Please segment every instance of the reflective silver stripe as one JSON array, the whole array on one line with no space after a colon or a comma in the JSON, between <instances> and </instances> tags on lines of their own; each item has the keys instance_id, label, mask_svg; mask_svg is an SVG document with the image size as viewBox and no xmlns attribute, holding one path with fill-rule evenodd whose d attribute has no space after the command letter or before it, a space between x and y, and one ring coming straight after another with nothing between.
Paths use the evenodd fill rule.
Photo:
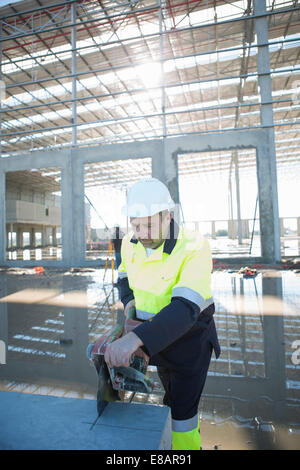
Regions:
<instances>
[{"instance_id":1,"label":"reflective silver stripe","mask_svg":"<svg viewBox=\"0 0 300 470\"><path fill-rule=\"evenodd\" d=\"M144 311L137 309L136 310L136 318L139 319L147 320L153 317L155 314Z\"/></svg>"},{"instance_id":2,"label":"reflective silver stripe","mask_svg":"<svg viewBox=\"0 0 300 470\"><path fill-rule=\"evenodd\" d=\"M174 287L172 291L172 297L182 297L187 299L199 306L200 310L202 311L214 302L213 297L207 298L209 299L204 299L199 293L187 287Z\"/></svg>"},{"instance_id":3,"label":"reflective silver stripe","mask_svg":"<svg viewBox=\"0 0 300 470\"><path fill-rule=\"evenodd\" d=\"M126 277L128 277L126 272L119 272L118 275L118 279L128 278Z\"/></svg>"},{"instance_id":4,"label":"reflective silver stripe","mask_svg":"<svg viewBox=\"0 0 300 470\"><path fill-rule=\"evenodd\" d=\"M186 432L191 431L197 428L198 426L198 414L195 415L195 416L189 419L185 420L178 420L172 419L172 431L177 432Z\"/></svg>"}]
</instances>

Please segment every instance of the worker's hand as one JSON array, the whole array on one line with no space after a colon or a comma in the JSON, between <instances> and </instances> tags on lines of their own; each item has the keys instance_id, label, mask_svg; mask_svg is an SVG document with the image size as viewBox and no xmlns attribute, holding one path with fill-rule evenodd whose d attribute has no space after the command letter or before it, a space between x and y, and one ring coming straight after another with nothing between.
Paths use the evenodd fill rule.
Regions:
<instances>
[{"instance_id":1,"label":"worker's hand","mask_svg":"<svg viewBox=\"0 0 300 470\"><path fill-rule=\"evenodd\" d=\"M137 335L133 332L129 332L129 333L115 341L114 341L107 346L105 354L105 361L109 367L117 367L122 366L129 367L131 355L141 346L144 344Z\"/></svg>"}]
</instances>

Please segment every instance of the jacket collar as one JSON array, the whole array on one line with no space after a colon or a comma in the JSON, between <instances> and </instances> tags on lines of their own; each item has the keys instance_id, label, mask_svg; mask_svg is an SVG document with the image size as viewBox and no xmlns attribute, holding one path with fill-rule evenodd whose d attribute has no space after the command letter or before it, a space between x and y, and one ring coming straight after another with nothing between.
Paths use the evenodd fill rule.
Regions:
<instances>
[{"instance_id":1,"label":"jacket collar","mask_svg":"<svg viewBox=\"0 0 300 470\"><path fill-rule=\"evenodd\" d=\"M170 224L168 235L166 240L165 240L163 252L168 254L172 254L171 253L175 246L177 241L179 231L179 227L177 223L175 222L173 218L172 217Z\"/></svg>"},{"instance_id":2,"label":"jacket collar","mask_svg":"<svg viewBox=\"0 0 300 470\"><path fill-rule=\"evenodd\" d=\"M168 254L172 254L171 253L175 246L178 238L179 228L178 224L175 222L173 218L172 217L170 224L168 235L164 243L164 245L163 252ZM130 240L131 243L135 243L136 244L138 243L138 239L137 239L134 234Z\"/></svg>"}]
</instances>

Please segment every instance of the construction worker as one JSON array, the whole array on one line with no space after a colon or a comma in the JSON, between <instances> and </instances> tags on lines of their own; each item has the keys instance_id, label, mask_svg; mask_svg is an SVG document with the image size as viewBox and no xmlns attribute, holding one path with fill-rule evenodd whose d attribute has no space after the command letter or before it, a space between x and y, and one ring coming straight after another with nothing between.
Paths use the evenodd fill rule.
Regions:
<instances>
[{"instance_id":1,"label":"construction worker","mask_svg":"<svg viewBox=\"0 0 300 470\"><path fill-rule=\"evenodd\" d=\"M174 206L167 187L156 178L142 179L133 185L128 194L126 212L130 219L133 231L123 238L121 253L122 261L118 271L121 301L124 305L125 317L132 306L136 307L136 318L143 322L132 331L109 345L105 354L105 360L110 367L119 366L129 366L131 355L140 347L150 358L150 364L156 366L165 390L164 403L171 407L172 427L172 445L174 450L195 450L201 447L198 412L198 405L205 382L213 348L217 358L220 351L213 315L215 310L210 285L212 262L209 243L198 234L181 229L172 217L171 210Z\"/></svg>"}]
</instances>

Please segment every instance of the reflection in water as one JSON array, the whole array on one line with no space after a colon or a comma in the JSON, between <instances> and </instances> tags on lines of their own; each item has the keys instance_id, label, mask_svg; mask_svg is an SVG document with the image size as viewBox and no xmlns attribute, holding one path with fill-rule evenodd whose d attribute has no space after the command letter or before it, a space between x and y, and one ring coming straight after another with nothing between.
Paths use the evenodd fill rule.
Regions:
<instances>
[{"instance_id":1,"label":"reflection in water","mask_svg":"<svg viewBox=\"0 0 300 470\"><path fill-rule=\"evenodd\" d=\"M215 319L222 350L219 360L212 359L208 378L199 408L204 448L232 449L283 448L299 448L300 432L299 406L300 402L299 354L295 354L300 335L300 277L292 272L267 271L259 274L254 278L246 279L234 272L214 272L213 277L213 289L216 305ZM43 274L36 274L34 270L9 270L0 272L0 338L7 346L6 364L0 366L0 388L7 390L90 398L96 398L96 373L84 354L86 346L111 328L117 320L118 295L106 276L107 284L103 285L103 270L85 269L67 272L46 268ZM149 395L137 394L133 400L161 404L161 393ZM153 367L151 373L156 373Z\"/></svg>"}]
</instances>

